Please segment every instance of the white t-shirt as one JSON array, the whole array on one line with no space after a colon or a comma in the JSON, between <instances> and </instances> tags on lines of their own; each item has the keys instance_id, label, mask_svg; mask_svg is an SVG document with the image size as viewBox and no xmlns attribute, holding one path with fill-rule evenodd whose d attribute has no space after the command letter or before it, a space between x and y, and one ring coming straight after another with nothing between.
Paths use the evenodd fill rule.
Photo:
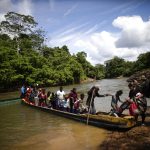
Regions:
<instances>
[{"instance_id":1,"label":"white t-shirt","mask_svg":"<svg viewBox=\"0 0 150 150\"><path fill-rule=\"evenodd\" d=\"M63 100L64 98L65 92L63 91L59 91L61 90L57 91L57 96L59 100Z\"/></svg>"}]
</instances>

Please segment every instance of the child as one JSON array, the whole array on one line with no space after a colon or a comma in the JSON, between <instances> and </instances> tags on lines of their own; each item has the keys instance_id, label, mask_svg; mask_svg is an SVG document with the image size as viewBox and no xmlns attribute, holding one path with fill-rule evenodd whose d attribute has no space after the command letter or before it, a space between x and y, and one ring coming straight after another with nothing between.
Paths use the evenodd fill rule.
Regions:
<instances>
[{"instance_id":1,"label":"child","mask_svg":"<svg viewBox=\"0 0 150 150\"><path fill-rule=\"evenodd\" d=\"M124 91L120 90L116 92L115 95L108 94L112 96L112 100L111 103L112 109L110 114L112 115L113 114L117 117L118 117L118 113L120 110L119 111L118 101L122 102L123 103L120 99L120 96L124 93L122 92Z\"/></svg>"}]
</instances>

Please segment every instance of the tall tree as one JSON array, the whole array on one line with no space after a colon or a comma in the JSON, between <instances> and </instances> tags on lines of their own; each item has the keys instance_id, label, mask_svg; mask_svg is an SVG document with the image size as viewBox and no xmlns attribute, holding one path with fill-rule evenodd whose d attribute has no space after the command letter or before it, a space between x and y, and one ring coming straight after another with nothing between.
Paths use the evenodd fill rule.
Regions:
<instances>
[{"instance_id":1,"label":"tall tree","mask_svg":"<svg viewBox=\"0 0 150 150\"><path fill-rule=\"evenodd\" d=\"M97 80L99 80L105 77L105 66L101 64L96 64L95 67L95 75Z\"/></svg>"},{"instance_id":2,"label":"tall tree","mask_svg":"<svg viewBox=\"0 0 150 150\"><path fill-rule=\"evenodd\" d=\"M150 52L147 52L139 55L137 60L134 65L133 68L134 71L141 71L139 70L150 68Z\"/></svg>"},{"instance_id":3,"label":"tall tree","mask_svg":"<svg viewBox=\"0 0 150 150\"><path fill-rule=\"evenodd\" d=\"M81 64L85 74L89 77L91 77L91 73L89 73L92 67L92 65L90 64L91 63L86 60L87 55L84 51L80 51L82 52L79 52L76 54L76 58L79 63Z\"/></svg>"},{"instance_id":4,"label":"tall tree","mask_svg":"<svg viewBox=\"0 0 150 150\"><path fill-rule=\"evenodd\" d=\"M105 62L106 66L106 77L110 78L117 77L121 75L123 75L124 71L125 60L116 56L114 58Z\"/></svg>"},{"instance_id":5,"label":"tall tree","mask_svg":"<svg viewBox=\"0 0 150 150\"><path fill-rule=\"evenodd\" d=\"M15 36L19 36L19 34L31 33L33 28L35 28L37 24L32 16L28 15L27 16L25 15L20 14L13 12L8 12L5 16L6 21L2 21L0 25L1 25L1 30L4 32L11 34Z\"/></svg>"},{"instance_id":6,"label":"tall tree","mask_svg":"<svg viewBox=\"0 0 150 150\"><path fill-rule=\"evenodd\" d=\"M33 29L35 28L37 24L32 16L28 15L27 16L25 15L20 14L13 12L9 12L5 15L5 19L7 20L1 22L0 25L1 33L5 33L9 35L14 37L16 40L17 47L17 51L19 54L20 46L20 42L19 40L20 34L29 34L33 33Z\"/></svg>"}]
</instances>

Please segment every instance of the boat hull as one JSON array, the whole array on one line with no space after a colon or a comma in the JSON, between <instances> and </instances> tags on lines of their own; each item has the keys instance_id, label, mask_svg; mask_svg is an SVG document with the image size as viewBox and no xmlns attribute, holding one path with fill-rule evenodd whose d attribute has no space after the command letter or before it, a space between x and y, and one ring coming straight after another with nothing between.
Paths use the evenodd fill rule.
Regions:
<instances>
[{"instance_id":1,"label":"boat hull","mask_svg":"<svg viewBox=\"0 0 150 150\"><path fill-rule=\"evenodd\" d=\"M111 116L105 113L101 112L101 113L97 115L85 114L76 114L59 110L58 110L51 108L46 107L36 106L32 103L31 103L25 99L22 99L22 104L24 104L36 109L42 110L43 111L48 112L52 114L60 116L74 120L79 121L77 122L82 122L87 124L87 117L88 119L88 124L91 125L98 127L99 127L111 130L122 130L120 131L128 130L135 126L135 121L133 117L132 116L128 116L121 118L123 117L117 117Z\"/></svg>"}]
</instances>

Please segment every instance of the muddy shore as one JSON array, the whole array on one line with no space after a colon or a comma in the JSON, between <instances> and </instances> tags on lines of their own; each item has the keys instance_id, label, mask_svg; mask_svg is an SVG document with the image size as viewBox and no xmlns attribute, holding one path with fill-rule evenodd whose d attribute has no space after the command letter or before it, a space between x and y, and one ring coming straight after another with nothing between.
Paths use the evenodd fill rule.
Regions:
<instances>
[{"instance_id":1,"label":"muddy shore","mask_svg":"<svg viewBox=\"0 0 150 150\"><path fill-rule=\"evenodd\" d=\"M108 131L108 134L105 141L99 146L99 150L149 150L150 148L150 107L148 107L147 112L147 114L145 122L145 126L142 126L141 123L141 118L139 117L137 126L128 131L124 132L110 131Z\"/></svg>"}]
</instances>

